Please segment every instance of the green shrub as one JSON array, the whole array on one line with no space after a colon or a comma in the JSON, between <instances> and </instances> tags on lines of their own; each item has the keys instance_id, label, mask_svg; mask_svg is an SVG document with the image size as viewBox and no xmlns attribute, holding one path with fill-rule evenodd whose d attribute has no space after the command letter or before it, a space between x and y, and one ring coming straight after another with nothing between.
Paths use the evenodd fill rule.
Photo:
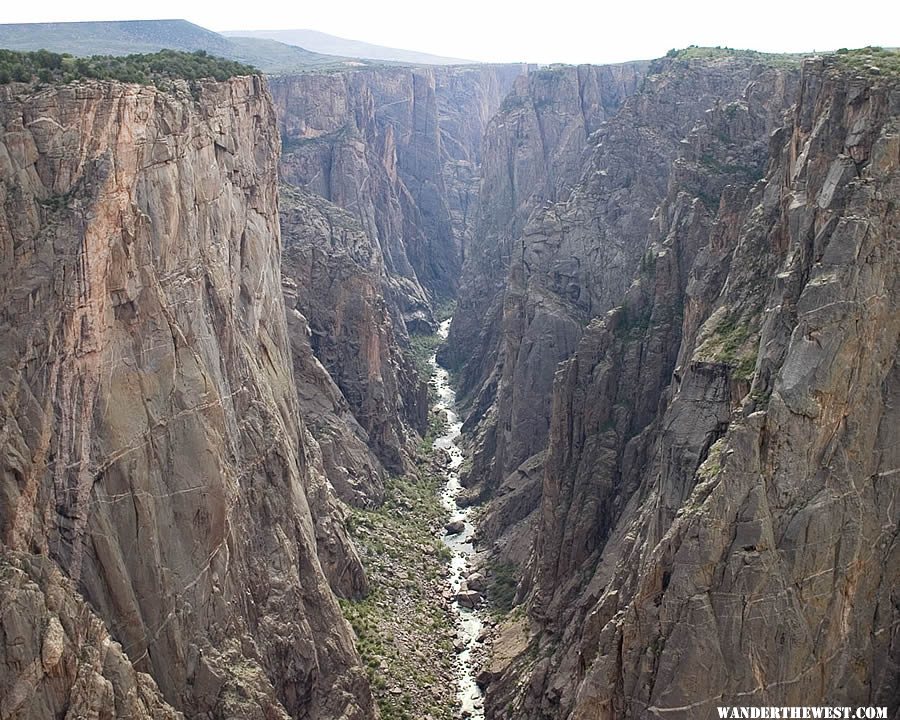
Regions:
<instances>
[{"instance_id":1,"label":"green shrub","mask_svg":"<svg viewBox=\"0 0 900 720\"><path fill-rule=\"evenodd\" d=\"M171 50L163 50L157 53L120 56L104 56L78 57L41 50L33 52L18 52L0 49L0 84L15 82L51 84L66 83L81 79L115 80L123 82L169 87L174 79L195 80L211 78L222 81L234 76L258 73L254 67L212 56L204 51L188 53Z\"/></svg>"},{"instance_id":2,"label":"green shrub","mask_svg":"<svg viewBox=\"0 0 900 720\"><path fill-rule=\"evenodd\" d=\"M850 49L842 48L835 53L835 58L840 66L848 70L865 75L880 76L887 76L895 79L900 73L900 52L896 49L887 49L875 46L869 46L864 48Z\"/></svg>"},{"instance_id":3,"label":"green shrub","mask_svg":"<svg viewBox=\"0 0 900 720\"><path fill-rule=\"evenodd\" d=\"M508 614L514 606L518 583L521 574L517 565L494 560L488 563L488 571L489 585L487 594L492 611L496 614L502 616Z\"/></svg>"}]
</instances>

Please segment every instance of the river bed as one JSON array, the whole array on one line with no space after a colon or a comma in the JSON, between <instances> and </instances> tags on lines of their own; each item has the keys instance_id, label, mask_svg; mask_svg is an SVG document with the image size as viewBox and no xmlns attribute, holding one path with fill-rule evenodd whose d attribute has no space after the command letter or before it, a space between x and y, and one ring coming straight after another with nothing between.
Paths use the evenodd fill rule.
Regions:
<instances>
[{"instance_id":1,"label":"river bed","mask_svg":"<svg viewBox=\"0 0 900 720\"><path fill-rule=\"evenodd\" d=\"M459 470L465 457L457 442L460 437L462 424L455 410L456 400L455 392L450 384L448 372L437 363L436 357L432 356L430 361L435 369L431 380L437 392L436 410L446 414L446 430L434 443L434 447L447 452L449 456L449 464L446 471L446 481L441 496L442 501L450 514L450 522L461 521L464 525L463 532L445 535L443 539L452 554L448 581L453 597L451 604L456 619L458 644L462 647L457 655L455 663L458 687L458 698L461 705L461 716L475 720L484 720L483 695L475 680L477 669L474 655L483 627L483 621L478 610L464 607L455 598L467 576L473 571L472 564L475 553L473 541L474 527L469 518L471 507L459 507L457 499L462 489L459 478ZM438 332L441 338L446 339L451 321L447 320L441 323Z\"/></svg>"}]
</instances>

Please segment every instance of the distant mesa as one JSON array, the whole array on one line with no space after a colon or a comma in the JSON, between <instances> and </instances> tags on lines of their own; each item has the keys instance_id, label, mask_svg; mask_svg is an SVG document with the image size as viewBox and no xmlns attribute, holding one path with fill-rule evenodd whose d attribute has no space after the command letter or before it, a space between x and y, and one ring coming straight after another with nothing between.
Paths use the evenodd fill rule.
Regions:
<instances>
[{"instance_id":1,"label":"distant mesa","mask_svg":"<svg viewBox=\"0 0 900 720\"><path fill-rule=\"evenodd\" d=\"M289 30L227 31L221 35L232 37L263 39L300 47L307 50L330 55L395 63L442 65L475 64L479 61L441 56L415 51L382 46L335 36L310 29L287 29Z\"/></svg>"},{"instance_id":2,"label":"distant mesa","mask_svg":"<svg viewBox=\"0 0 900 720\"><path fill-rule=\"evenodd\" d=\"M369 62L311 51L295 44L288 44L271 39L254 37L228 37L181 19L153 20L9 24L0 24L0 48L21 51L35 51L41 49L78 56L107 55L127 55L137 53L154 53L164 49L192 52L202 50L210 54L250 65L268 73L283 73L318 68L369 65Z\"/></svg>"}]
</instances>

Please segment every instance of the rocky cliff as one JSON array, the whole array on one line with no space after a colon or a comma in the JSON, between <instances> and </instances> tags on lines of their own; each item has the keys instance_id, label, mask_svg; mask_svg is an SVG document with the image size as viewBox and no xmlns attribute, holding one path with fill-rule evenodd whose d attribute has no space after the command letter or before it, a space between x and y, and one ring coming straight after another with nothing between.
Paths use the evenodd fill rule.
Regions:
<instances>
[{"instance_id":1,"label":"rocky cliff","mask_svg":"<svg viewBox=\"0 0 900 720\"><path fill-rule=\"evenodd\" d=\"M27 92L20 86L0 87L0 420L0 534L3 544L2 597L3 717L73 716L166 716L239 717L366 718L374 713L367 681L321 564L348 558L343 538L332 535L318 512L315 526L309 505L329 502L320 451L299 416L279 270L280 244L276 175L278 132L271 99L260 77L178 86L174 92L108 82L85 82Z\"/></svg>"},{"instance_id":2,"label":"rocky cliff","mask_svg":"<svg viewBox=\"0 0 900 720\"><path fill-rule=\"evenodd\" d=\"M423 432L427 416L427 400L412 363L403 354L382 289L386 272L381 254L350 213L309 192L287 186L282 189L281 220L284 243L282 269L288 318L301 408L322 449L329 477L342 499L357 505L381 500L385 469L401 474L409 463L405 460L413 431Z\"/></svg>"},{"instance_id":3,"label":"rocky cliff","mask_svg":"<svg viewBox=\"0 0 900 720\"><path fill-rule=\"evenodd\" d=\"M0 717L370 718L378 715L354 639L359 641L383 711L445 713L450 646L433 529L443 526L432 473L444 472L440 454L410 462L428 420L427 396L407 351L408 333L433 328L435 304L458 293L458 307L441 360L456 371L472 462L461 469L469 501L485 500L477 535L490 552L485 593L496 601L499 580L522 607L500 624L482 675L488 719L561 720L716 717L716 705L900 705L897 400L900 89L896 73L852 52L808 60L694 48L657 61L598 67L370 68L272 79L274 101L258 76L157 88L89 80L45 88L0 86ZM376 571L371 588L349 530ZM357 634L343 620L335 595L343 597Z\"/></svg>"},{"instance_id":4,"label":"rocky cliff","mask_svg":"<svg viewBox=\"0 0 900 720\"><path fill-rule=\"evenodd\" d=\"M642 260L654 210L666 195L670 175L684 138L712 112L730 105L734 113L750 94L757 103L755 123L733 146L748 143L737 156L722 158L733 166L731 176L756 172L759 152L766 149L766 131L784 107L784 78L749 59L733 58L721 63L682 63L674 73L671 63L635 64L598 68L565 68L532 74L507 100L492 125L486 145L496 152L484 158L483 220L469 256L459 300L462 311L450 334L455 349L443 357L461 368L461 383L470 407L469 429L475 437L473 465L467 483L480 485L480 497L503 495L494 517L484 524L485 539L494 541L508 525L524 522L536 507L539 472L534 471L547 442L550 419L549 397L557 363L571 356L587 323L619 302ZM503 543L518 551L512 560L523 561L522 544L515 535Z\"/></svg>"},{"instance_id":5,"label":"rocky cliff","mask_svg":"<svg viewBox=\"0 0 900 720\"><path fill-rule=\"evenodd\" d=\"M528 230L530 217L565 199L578 179L588 151L588 139L600 131L642 84L646 63L631 63L622 65L550 68L520 78L489 126L485 141L478 219L466 258L458 306L442 361L458 370L463 403L468 411L466 429L474 439L472 467L462 482L479 486L478 495L496 500L479 530L484 541L496 544L511 526L499 549L504 559L523 564L528 552L532 520L540 495L540 471L546 439L547 397L556 363L571 354L583 314L572 320L561 306L568 303L575 281L571 276L580 265L598 256L574 254L584 248L559 248L557 259L549 259L539 230ZM563 286L543 296L527 287L530 276L551 273Z\"/></svg>"},{"instance_id":6,"label":"rocky cliff","mask_svg":"<svg viewBox=\"0 0 900 720\"><path fill-rule=\"evenodd\" d=\"M484 128L516 76L525 70L520 66L440 68L387 68L324 74L306 74L272 79L272 92L278 110L284 148L281 166L284 181L316 193L352 213L383 257L385 269L384 292L392 311L411 329L430 325L432 300L452 298L458 282L464 242L469 227Z\"/></svg>"},{"instance_id":7,"label":"rocky cliff","mask_svg":"<svg viewBox=\"0 0 900 720\"><path fill-rule=\"evenodd\" d=\"M496 114L488 123L482 149L481 188L473 222L472 239L467 248L458 301L461 312L455 317L447 347L442 352L442 361L460 369L460 391L469 398L480 391L493 397L491 375L495 368L499 342L493 327L499 324L503 301L503 291L515 245L528 218L536 208L565 196L578 177L587 139L638 87L647 64L632 63L620 66L567 66L535 71L518 78Z\"/></svg>"},{"instance_id":8,"label":"rocky cliff","mask_svg":"<svg viewBox=\"0 0 900 720\"><path fill-rule=\"evenodd\" d=\"M648 79L651 94L635 96L633 109L646 108L676 75L700 84L701 91L661 107L668 118L690 120L669 157L665 195L648 219L641 257L617 307L590 322L555 380L539 517L530 567L529 619L509 624L497 647L519 644L520 651L496 657L489 672L488 717L502 718L716 717L716 705L886 705L893 714L899 705L896 581L900 567L896 442L898 312L898 191L900 187L900 87L895 76L869 68L851 68L841 56L807 61L799 78L791 68L750 63L748 76L733 86L734 61L697 61L676 59ZM567 210L591 219L598 209L575 190ZM704 96L702 88L721 80L734 94ZM590 172L605 177L602 150L591 159Z\"/></svg>"},{"instance_id":9,"label":"rocky cliff","mask_svg":"<svg viewBox=\"0 0 900 720\"><path fill-rule=\"evenodd\" d=\"M329 479L342 499L357 505L380 502L385 472L402 473L409 470L413 434L425 432L428 398L404 349L408 330L419 332L430 329L434 305L454 294L465 244L471 234L484 129L514 77L524 69L518 66L481 66L468 68L393 68L275 78L272 85L283 138L282 174L284 181L282 222L285 245L283 271L302 410L321 446Z\"/></svg>"}]
</instances>

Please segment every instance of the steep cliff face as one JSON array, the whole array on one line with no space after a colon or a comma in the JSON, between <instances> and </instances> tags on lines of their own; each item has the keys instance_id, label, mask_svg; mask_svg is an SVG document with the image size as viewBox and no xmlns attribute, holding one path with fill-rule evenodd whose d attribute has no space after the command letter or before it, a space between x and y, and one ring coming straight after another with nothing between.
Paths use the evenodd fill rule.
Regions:
<instances>
[{"instance_id":1,"label":"steep cliff face","mask_svg":"<svg viewBox=\"0 0 900 720\"><path fill-rule=\"evenodd\" d=\"M468 248L471 244L477 219L484 137L490 122L519 78L524 76L529 68L519 65L503 66L477 66L438 70L435 74L435 83L444 193L453 231L456 273L451 279L451 287L457 292L461 282L460 271Z\"/></svg>"},{"instance_id":2,"label":"steep cliff face","mask_svg":"<svg viewBox=\"0 0 900 720\"><path fill-rule=\"evenodd\" d=\"M710 114L728 111L741 126L731 140L731 154L716 160L707 147L698 149L706 163L729 165L726 178L758 173L758 154L766 152L766 131L785 108L785 75L747 59L730 58L713 62L656 62L644 78L644 65L596 69L596 78L584 88L586 71L577 75L579 91L564 93L564 102L575 108L576 134L560 145L561 170L542 176L540 161L532 162L534 175L545 188L529 195L528 215L485 235L487 239L512 231L505 241L486 243L486 258L471 272L472 284L463 288L460 304L483 308L488 297L490 310L465 313L460 323L459 347L472 349L475 360L463 366L463 388L471 393L472 417L485 418L474 431L476 440L470 484L481 483L480 495L504 498L494 508L498 520L485 526L493 531L484 538L493 542L512 522L523 522L536 507L538 473L526 472L531 481L522 484L523 463L535 464L546 447L550 422L550 393L557 364L572 355L586 324L620 302L644 256L654 208L665 198L676 158L691 131L710 122ZM532 117L531 106L547 109L549 123L566 114L544 98L541 87L529 91L523 117ZM611 98L593 119L581 119L590 98ZM502 544L518 551L512 561L522 561L520 537L513 536ZM491 218L496 196L489 195L487 179L482 202ZM510 192L520 172L499 183ZM489 255L504 247L510 250L506 260ZM540 158L545 154L539 143L530 156ZM524 135L547 138L547 130ZM497 268L505 267L505 276L497 278ZM716 187L709 187L707 197L715 197Z\"/></svg>"},{"instance_id":3,"label":"steep cliff face","mask_svg":"<svg viewBox=\"0 0 900 720\"><path fill-rule=\"evenodd\" d=\"M519 65L471 68L390 68L320 75L308 74L273 79L272 88L284 142L281 173L286 182L305 188L352 212L385 260L385 298L410 328L431 322L431 299L452 297L456 287L484 127L514 79L523 69Z\"/></svg>"},{"instance_id":4,"label":"steep cliff face","mask_svg":"<svg viewBox=\"0 0 900 720\"><path fill-rule=\"evenodd\" d=\"M754 78L736 100L705 99L711 106L692 110L701 118L678 144L677 156L667 169L668 187L665 197L650 217L635 274L638 282L595 277L592 295L619 291L622 305L608 318L609 334L601 336L595 332L596 322L588 326L592 343L580 345L576 358L591 348L592 393L573 390L565 407L553 408L557 418L586 417L586 427L552 425L547 465L541 535L565 535L558 557L549 546L540 561L560 578L569 577L602 542L633 490L633 464L643 462L643 451L635 439L651 425L677 363L682 336L682 318L691 339L697 337L699 318L704 318L721 289L734 254L735 237L743 219L741 208L749 188L767 172L770 133L783 123L784 113L795 97L800 69L739 63ZM748 251L742 261L760 269L756 276L742 280L748 306L759 307L766 284L766 274L775 270ZM670 77L691 83L706 70L715 75L734 62L678 63L661 70ZM589 480L604 466L612 483L602 490ZM580 446L573 464L560 461L559 447ZM591 521L574 523L565 511L578 506ZM653 342L643 342L646 328L653 328ZM573 381L564 369L557 380L561 383ZM740 324L744 319L733 317L729 325ZM547 533L548 522L555 528Z\"/></svg>"},{"instance_id":5,"label":"steep cliff face","mask_svg":"<svg viewBox=\"0 0 900 720\"><path fill-rule=\"evenodd\" d=\"M499 718L716 717L716 705L886 705L895 713L899 699L896 579L899 573L896 429L898 395L898 192L900 188L900 88L895 77L856 73L830 57L806 62L797 92L786 69L783 83L750 85L737 106L726 105L687 138L649 236L651 248L621 306L592 322L557 377L539 525L532 566L536 585L529 600L530 648L507 664L495 664L487 714ZM751 185L733 176L740 138L777 109L754 100L755 91L772 97L773 86L796 104L785 126L772 134L765 178Z\"/></svg>"},{"instance_id":6,"label":"steep cliff face","mask_svg":"<svg viewBox=\"0 0 900 720\"><path fill-rule=\"evenodd\" d=\"M164 704L141 671L152 675L166 701L190 716L364 718L373 714L368 684L317 555L316 535L328 530L313 525L308 498L324 480L319 451L299 417L279 273L280 249L276 176L278 133L272 104L261 78L247 77L165 93L146 87L89 81L25 94L17 85L0 88L0 363L0 533L4 547L3 594L34 605L32 624L4 621L5 656L13 686L46 675L35 703L15 705L13 717L57 717L56 710L82 697L85 684L139 714L165 716ZM42 642L35 635L40 618L48 618ZM123 648L110 646L99 620ZM58 581L56 567L72 581Z\"/></svg>"},{"instance_id":7,"label":"steep cliff face","mask_svg":"<svg viewBox=\"0 0 900 720\"><path fill-rule=\"evenodd\" d=\"M323 450L329 477L342 498L357 505L381 499L385 469L402 474L412 429L425 433L427 399L413 367L402 353L382 291L382 280L385 276L382 257L353 216L324 199L305 191L287 187L282 189L281 219L284 242L282 269L301 408Z\"/></svg>"},{"instance_id":8,"label":"steep cliff face","mask_svg":"<svg viewBox=\"0 0 900 720\"><path fill-rule=\"evenodd\" d=\"M459 388L464 398L474 404L477 393L486 396L477 403L483 413L494 398L500 341L499 337L505 285L516 243L529 216L537 208L566 196L579 174L588 136L619 108L624 99L637 89L646 66L642 63L600 67L584 66L535 71L519 78L488 127L482 151L481 186L471 242L467 248L458 301L460 311L454 319L447 347L442 351L441 360L460 370Z\"/></svg>"},{"instance_id":9,"label":"steep cliff face","mask_svg":"<svg viewBox=\"0 0 900 720\"><path fill-rule=\"evenodd\" d=\"M524 288L526 267L529 274L570 272L586 259L596 259L595 251L584 258L568 254L574 248L565 248L556 259L534 254L534 245L544 246L529 223L529 218L567 197L580 174L588 152L588 138L606 124L643 81L646 63L632 63L623 65L567 67L535 72L519 80L490 126L485 142L478 225L467 256L459 302L448 345L440 357L445 363L458 368L463 399L469 411L466 429L475 437L473 465L464 482L480 485L480 494L494 499L480 530L482 541L495 544L503 559L520 565L527 559L534 514L540 495L541 466L546 438L546 401L556 362L572 353L580 324L556 309L565 301L548 301ZM524 325L530 324L539 338L527 337ZM570 288L563 288L566 302Z\"/></svg>"}]
</instances>

